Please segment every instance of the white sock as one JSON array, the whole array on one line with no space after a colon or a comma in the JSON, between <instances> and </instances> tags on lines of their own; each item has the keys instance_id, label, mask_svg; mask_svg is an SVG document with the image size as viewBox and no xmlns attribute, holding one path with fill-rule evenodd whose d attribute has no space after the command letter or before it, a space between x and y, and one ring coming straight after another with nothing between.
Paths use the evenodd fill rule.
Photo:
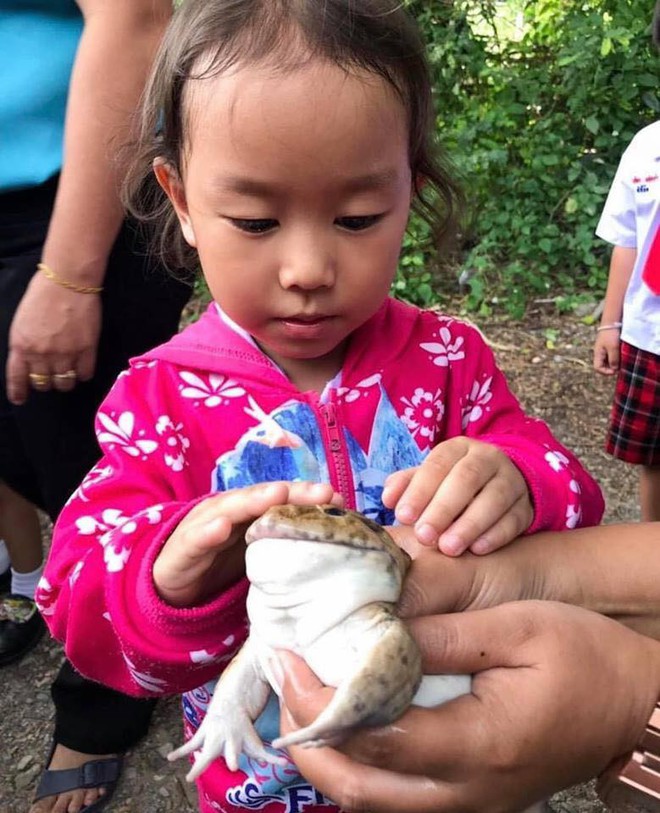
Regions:
<instances>
[{"instance_id":1,"label":"white sock","mask_svg":"<svg viewBox=\"0 0 660 813\"><path fill-rule=\"evenodd\" d=\"M34 600L35 591L44 569L43 562L38 568L30 573L18 573L12 568L11 572L12 576L11 583L11 593L20 595Z\"/></svg>"},{"instance_id":2,"label":"white sock","mask_svg":"<svg viewBox=\"0 0 660 813\"><path fill-rule=\"evenodd\" d=\"M0 539L0 573L3 573L8 570L10 566L10 562L9 555L6 545L4 541Z\"/></svg>"}]
</instances>

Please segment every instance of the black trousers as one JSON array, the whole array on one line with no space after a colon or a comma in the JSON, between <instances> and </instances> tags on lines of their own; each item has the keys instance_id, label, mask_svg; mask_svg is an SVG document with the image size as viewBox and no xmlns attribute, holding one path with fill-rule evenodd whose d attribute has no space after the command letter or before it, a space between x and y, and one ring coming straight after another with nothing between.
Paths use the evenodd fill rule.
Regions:
<instances>
[{"instance_id":1,"label":"black trousers","mask_svg":"<svg viewBox=\"0 0 660 813\"><path fill-rule=\"evenodd\" d=\"M134 225L126 221L110 255L102 296L103 318L95 376L91 381L78 384L70 393L32 391L25 405L13 406L6 398L5 368L8 350L8 335L13 315L39 262L57 187L57 177L39 187L0 195L0 478L55 519L73 491L101 455L92 426L96 410L120 371L127 366L128 359L167 340L177 330L181 311L191 293L191 284L173 278L148 258L144 240ZM99 754L127 750L146 733L155 701L130 698L82 677L66 661L52 686L52 694L56 709L56 741L76 750Z\"/></svg>"}]
</instances>

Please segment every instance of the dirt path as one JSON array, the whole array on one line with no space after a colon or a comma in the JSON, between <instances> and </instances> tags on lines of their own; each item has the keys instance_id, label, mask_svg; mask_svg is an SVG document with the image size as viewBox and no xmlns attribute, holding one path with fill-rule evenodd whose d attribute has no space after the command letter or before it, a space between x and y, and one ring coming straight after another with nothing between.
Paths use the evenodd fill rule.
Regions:
<instances>
[{"instance_id":1,"label":"dirt path","mask_svg":"<svg viewBox=\"0 0 660 813\"><path fill-rule=\"evenodd\" d=\"M560 439L579 456L600 481L606 494L608 506L606 522L637 520L636 478L633 469L609 458L602 450L612 391L612 382L597 378L591 369L590 356L593 330L571 317L558 318L536 314L523 325L512 326L494 320L481 323L512 386L528 412L546 420ZM52 729L52 710L48 690L61 658L60 647L49 641L45 641L20 663L2 670L2 692L0 696L0 718L2 722L3 746L0 750L0 813L25 813L40 772ZM149 736L135 751L127 762L120 788L110 809L114 813L194 813L197 808L194 794L183 778L184 768L168 764L163 757L182 738L178 700L173 699L160 704ZM590 787L582 786L553 797L552 806L557 813L600 813L603 809L594 798Z\"/></svg>"}]
</instances>

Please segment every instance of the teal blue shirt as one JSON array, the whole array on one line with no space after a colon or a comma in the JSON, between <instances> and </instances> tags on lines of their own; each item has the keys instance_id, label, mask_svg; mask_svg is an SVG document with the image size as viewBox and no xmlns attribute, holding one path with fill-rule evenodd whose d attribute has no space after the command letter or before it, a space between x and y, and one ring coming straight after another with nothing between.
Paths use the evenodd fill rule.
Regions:
<instances>
[{"instance_id":1,"label":"teal blue shirt","mask_svg":"<svg viewBox=\"0 0 660 813\"><path fill-rule=\"evenodd\" d=\"M82 14L74 0L0 0L0 192L32 186L43 182L61 169L65 110L71 71L83 26Z\"/></svg>"}]
</instances>

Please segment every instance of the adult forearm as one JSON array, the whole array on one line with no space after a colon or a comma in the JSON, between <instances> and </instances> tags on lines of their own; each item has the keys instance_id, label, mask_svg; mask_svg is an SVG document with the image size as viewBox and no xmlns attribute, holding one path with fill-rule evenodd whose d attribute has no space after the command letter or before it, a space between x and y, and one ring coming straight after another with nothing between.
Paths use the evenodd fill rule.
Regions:
<instances>
[{"instance_id":1,"label":"adult forearm","mask_svg":"<svg viewBox=\"0 0 660 813\"><path fill-rule=\"evenodd\" d=\"M660 640L660 522L603 526L586 529L562 535L547 535L548 539L538 538L539 543L547 543L547 551L550 555L545 580L547 597L576 604L609 616L642 633Z\"/></svg>"},{"instance_id":2,"label":"adult forearm","mask_svg":"<svg viewBox=\"0 0 660 813\"><path fill-rule=\"evenodd\" d=\"M64 160L57 197L42 258L62 277L81 285L96 285L102 283L106 261L122 220L122 210L119 200L120 170L116 154L129 135L131 118L141 93L157 46L171 12L169 0L120 0L111 4L97 0L79 0L85 23L71 79L65 129Z\"/></svg>"}]
</instances>

